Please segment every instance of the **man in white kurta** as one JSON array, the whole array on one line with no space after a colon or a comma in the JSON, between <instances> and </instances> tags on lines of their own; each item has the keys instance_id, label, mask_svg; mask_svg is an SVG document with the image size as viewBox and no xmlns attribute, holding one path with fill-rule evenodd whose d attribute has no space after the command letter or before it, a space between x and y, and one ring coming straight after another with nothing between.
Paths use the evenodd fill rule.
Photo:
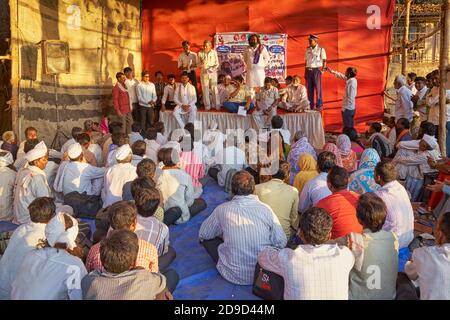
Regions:
<instances>
[{"instance_id":1,"label":"man in white kurta","mask_svg":"<svg viewBox=\"0 0 450 320\"><path fill-rule=\"evenodd\" d=\"M30 206L31 208L30 215L31 221L18 227L14 232L2 257L0 260L0 300L10 300L11 286L26 255L33 250L41 239L45 239L45 227L47 223L55 214L55 210L53 202L51 198L42 198L37 200Z\"/></svg>"},{"instance_id":2,"label":"man in white kurta","mask_svg":"<svg viewBox=\"0 0 450 320\"><path fill-rule=\"evenodd\" d=\"M201 70L200 78L201 82L203 98L204 106L207 111L211 108L210 95L212 91L213 101L213 105L216 109L220 110L220 103L217 85L217 70L219 66L219 61L218 56L216 51L212 49L212 43L208 40L204 40L204 48L198 54L198 64Z\"/></svg>"},{"instance_id":3,"label":"man in white kurta","mask_svg":"<svg viewBox=\"0 0 450 320\"><path fill-rule=\"evenodd\" d=\"M254 34L249 36L248 43L249 41L249 46L245 50L243 55L246 68L246 83L248 90L264 87L265 69L269 62L270 56L267 50L264 45L260 43L259 35Z\"/></svg>"},{"instance_id":4,"label":"man in white kurta","mask_svg":"<svg viewBox=\"0 0 450 320\"><path fill-rule=\"evenodd\" d=\"M302 85L299 76L294 76L291 84L286 87L285 92L282 98L282 102L279 104L280 108L284 109L291 112L297 112L305 110L310 109L310 103L308 99L306 87Z\"/></svg>"},{"instance_id":5,"label":"man in white kurta","mask_svg":"<svg viewBox=\"0 0 450 320\"><path fill-rule=\"evenodd\" d=\"M406 85L406 78L402 75L398 75L394 82L394 86L397 91L397 97L395 103L395 116L396 120L401 118L405 118L411 122L413 118L413 104L412 100L413 94L410 89Z\"/></svg>"},{"instance_id":6,"label":"man in white kurta","mask_svg":"<svg viewBox=\"0 0 450 320\"><path fill-rule=\"evenodd\" d=\"M35 148L29 151L25 156L29 164L27 167L20 170L17 175L14 196L14 216L13 223L22 224L30 222L30 218L28 210L29 204L35 199L41 197L51 197L52 193L48 184L46 175L44 170L48 162L48 151L44 142L40 142Z\"/></svg>"},{"instance_id":7,"label":"man in white kurta","mask_svg":"<svg viewBox=\"0 0 450 320\"><path fill-rule=\"evenodd\" d=\"M280 101L280 96L277 88L273 86L272 87L271 78L267 77L264 82L264 86L261 90L256 96L256 110L253 114L254 119L259 129L270 126L270 119L277 114L277 107Z\"/></svg>"},{"instance_id":8,"label":"man in white kurta","mask_svg":"<svg viewBox=\"0 0 450 320\"><path fill-rule=\"evenodd\" d=\"M87 195L100 195L103 184L103 177L106 169L102 167L95 167L89 164L84 160L82 147L78 142L68 148L68 155L70 160L63 163L58 171L57 177L55 180L54 188L56 192L61 192L66 195L72 192L84 193L85 191Z\"/></svg>"},{"instance_id":9,"label":"man in white kurta","mask_svg":"<svg viewBox=\"0 0 450 320\"><path fill-rule=\"evenodd\" d=\"M195 89L189 82L189 78L185 72L181 77L181 85L177 86L174 96L174 100L176 105L173 114L180 128L184 128L185 124L189 122L194 123L196 119L197 108L195 104L196 102L196 96ZM182 118L182 114L184 118L186 116L188 120L186 123Z\"/></svg>"},{"instance_id":10,"label":"man in white kurta","mask_svg":"<svg viewBox=\"0 0 450 320\"><path fill-rule=\"evenodd\" d=\"M16 176L16 171L12 170L9 166L12 165L14 161L11 153L7 151L0 151L0 210L0 221L10 221L13 217L14 188Z\"/></svg>"},{"instance_id":11,"label":"man in white kurta","mask_svg":"<svg viewBox=\"0 0 450 320\"><path fill-rule=\"evenodd\" d=\"M124 184L137 178L136 169L131 163L132 157L132 151L129 145L127 144L118 148L116 152L116 159L118 163L111 167L107 169L105 173L104 180L104 188L102 194L103 208L107 207L118 201L122 201L122 192Z\"/></svg>"}]
</instances>

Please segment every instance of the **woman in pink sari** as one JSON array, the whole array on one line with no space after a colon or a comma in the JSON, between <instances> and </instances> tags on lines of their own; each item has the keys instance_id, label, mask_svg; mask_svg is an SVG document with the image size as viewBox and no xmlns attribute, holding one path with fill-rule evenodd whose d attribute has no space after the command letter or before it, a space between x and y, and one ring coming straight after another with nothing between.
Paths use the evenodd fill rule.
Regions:
<instances>
[{"instance_id":1,"label":"woman in pink sari","mask_svg":"<svg viewBox=\"0 0 450 320\"><path fill-rule=\"evenodd\" d=\"M344 168L350 173L356 170L357 170L357 157L356 153L352 150L352 145L350 139L347 135L343 134L342 134L337 137L336 145L338 149L342 159L343 168Z\"/></svg>"},{"instance_id":2,"label":"woman in pink sari","mask_svg":"<svg viewBox=\"0 0 450 320\"><path fill-rule=\"evenodd\" d=\"M329 142L324 145L323 151L328 151L333 153L336 157L336 165L342 167L343 167L342 159L338 148L337 147L334 143Z\"/></svg>"}]
</instances>

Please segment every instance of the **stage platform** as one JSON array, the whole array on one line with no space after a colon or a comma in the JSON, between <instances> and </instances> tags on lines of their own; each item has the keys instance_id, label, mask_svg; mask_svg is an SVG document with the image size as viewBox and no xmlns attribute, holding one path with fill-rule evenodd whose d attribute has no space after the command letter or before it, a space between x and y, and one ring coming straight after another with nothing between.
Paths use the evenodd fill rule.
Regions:
<instances>
[{"instance_id":1,"label":"stage platform","mask_svg":"<svg viewBox=\"0 0 450 320\"><path fill-rule=\"evenodd\" d=\"M325 143L325 136L321 112L311 111L312 112L300 113L278 113L284 119L284 128L290 131L292 138L297 130L302 130L307 136L310 143L317 149L321 149ZM246 130L250 128L257 130L257 126L252 113L244 117L233 113L218 111L204 111L200 109L197 113L197 120L202 123L202 131L205 133L211 121L215 120L218 124L218 128L225 134L227 129L241 129ZM172 114L172 110L167 110L160 113L160 119L165 125L166 133L170 132L178 128L177 122L176 121Z\"/></svg>"}]
</instances>

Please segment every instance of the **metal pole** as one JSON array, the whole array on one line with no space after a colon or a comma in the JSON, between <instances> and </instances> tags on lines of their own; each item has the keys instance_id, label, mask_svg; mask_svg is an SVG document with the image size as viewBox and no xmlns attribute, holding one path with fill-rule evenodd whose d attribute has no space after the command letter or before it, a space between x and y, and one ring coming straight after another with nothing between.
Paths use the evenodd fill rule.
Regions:
<instances>
[{"instance_id":1,"label":"metal pole","mask_svg":"<svg viewBox=\"0 0 450 320\"><path fill-rule=\"evenodd\" d=\"M12 129L19 141L20 141L19 114L19 83L20 79L19 72L19 66L20 60L19 47L18 16L18 0L9 0L10 9L10 13L11 39L10 45L11 49L11 84L12 88L11 105Z\"/></svg>"},{"instance_id":2,"label":"metal pole","mask_svg":"<svg viewBox=\"0 0 450 320\"><path fill-rule=\"evenodd\" d=\"M446 124L449 119L447 119L446 87L448 83L447 75L448 67L449 44L450 30L450 0L443 0L442 8L441 25L440 50L440 81L439 104L439 114L440 118L439 129L439 143L442 155L442 157L446 158Z\"/></svg>"},{"instance_id":3,"label":"metal pole","mask_svg":"<svg viewBox=\"0 0 450 320\"><path fill-rule=\"evenodd\" d=\"M407 60L408 52L409 32L410 16L410 12L411 4L412 0L405 0L405 12L406 10L405 18L404 31L402 45L402 73L405 77L406 76L407 70Z\"/></svg>"}]
</instances>

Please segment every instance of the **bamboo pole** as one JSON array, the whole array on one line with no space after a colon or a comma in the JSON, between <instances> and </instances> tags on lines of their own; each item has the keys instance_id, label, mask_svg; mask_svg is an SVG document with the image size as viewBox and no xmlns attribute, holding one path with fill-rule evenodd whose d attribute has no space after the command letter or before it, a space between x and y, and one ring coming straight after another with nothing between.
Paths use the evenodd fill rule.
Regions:
<instances>
[{"instance_id":1,"label":"bamboo pole","mask_svg":"<svg viewBox=\"0 0 450 320\"><path fill-rule=\"evenodd\" d=\"M443 0L442 8L441 23L440 51L440 82L439 105L440 106L439 113L440 117L439 130L439 142L441 150L442 157L446 158L446 126L447 120L446 91L446 87L448 83L447 75L448 67L449 42L450 32L450 0Z\"/></svg>"},{"instance_id":2,"label":"bamboo pole","mask_svg":"<svg viewBox=\"0 0 450 320\"><path fill-rule=\"evenodd\" d=\"M19 63L20 59L19 50L19 44L18 21L18 0L9 0L10 10L10 16L11 40L10 44L11 48L11 58L12 56L11 65L11 82L12 90L11 103L12 129L16 136L20 142L19 125Z\"/></svg>"},{"instance_id":3,"label":"bamboo pole","mask_svg":"<svg viewBox=\"0 0 450 320\"><path fill-rule=\"evenodd\" d=\"M405 0L405 18L404 31L402 45L402 73L405 77L407 73L407 64L408 50L409 34L410 16L410 12L411 4L412 0Z\"/></svg>"}]
</instances>

